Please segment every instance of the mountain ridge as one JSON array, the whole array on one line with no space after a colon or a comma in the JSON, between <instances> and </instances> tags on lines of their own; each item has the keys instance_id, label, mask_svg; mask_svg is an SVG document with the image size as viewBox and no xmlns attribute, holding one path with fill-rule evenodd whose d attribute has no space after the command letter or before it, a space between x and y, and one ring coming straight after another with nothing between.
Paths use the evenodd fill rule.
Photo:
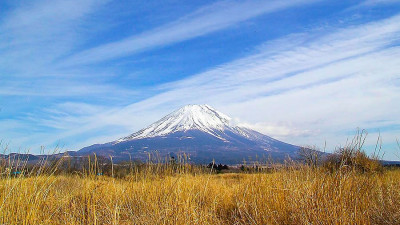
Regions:
<instances>
[{"instance_id":1,"label":"mountain ridge","mask_svg":"<svg viewBox=\"0 0 400 225\"><path fill-rule=\"evenodd\" d=\"M117 140L117 142L127 141L137 139L159 136L163 136L177 131L186 131L192 129L196 129L201 130L215 136L214 130L222 130L230 127L229 123L231 120L231 118L222 113L217 111L208 105L187 105L171 113L154 123L149 126L134 133L124 138Z\"/></svg>"},{"instance_id":2,"label":"mountain ridge","mask_svg":"<svg viewBox=\"0 0 400 225\"><path fill-rule=\"evenodd\" d=\"M103 144L97 144L86 147L78 151L78 154L82 154L95 153L99 155L112 156L117 160L123 161L128 157L143 161L147 159L149 154L156 152L162 157L180 154L190 154L192 161L198 163L206 163L214 160L225 163L240 163L250 158L271 157L276 160L281 161L287 157L296 157L299 147L297 146L285 143L253 130L245 127L235 125L230 117L216 110L208 105L187 105L167 115L147 127L118 140Z\"/></svg>"}]
</instances>

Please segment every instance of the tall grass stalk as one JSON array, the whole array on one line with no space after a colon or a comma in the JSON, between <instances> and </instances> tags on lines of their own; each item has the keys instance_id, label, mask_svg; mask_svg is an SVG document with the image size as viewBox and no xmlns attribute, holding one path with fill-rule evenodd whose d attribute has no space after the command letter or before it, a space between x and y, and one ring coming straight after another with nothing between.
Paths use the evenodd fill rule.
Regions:
<instances>
[{"instance_id":1,"label":"tall grass stalk","mask_svg":"<svg viewBox=\"0 0 400 225\"><path fill-rule=\"evenodd\" d=\"M85 163L80 172L73 171L66 167L70 158L64 157L56 161L49 159L40 161L34 166L30 166L24 157L3 158L0 169L2 175L0 181L0 224L400 224L400 170L383 170L379 173L372 170L361 171L356 169L344 170L358 160L350 157L358 157L358 153L349 155L347 150L337 157L345 162L337 162L341 167L331 170L323 166L308 165L291 162L286 165L275 166L273 170L255 170L251 173L231 173L217 174L212 169L187 163L185 156L161 159L150 155L148 163L142 164L131 162L116 165L103 163L99 157L95 155L85 158ZM362 150L359 143L353 143L354 151ZM257 168L274 166L257 164ZM14 171L24 171L19 174Z\"/></svg>"}]
</instances>

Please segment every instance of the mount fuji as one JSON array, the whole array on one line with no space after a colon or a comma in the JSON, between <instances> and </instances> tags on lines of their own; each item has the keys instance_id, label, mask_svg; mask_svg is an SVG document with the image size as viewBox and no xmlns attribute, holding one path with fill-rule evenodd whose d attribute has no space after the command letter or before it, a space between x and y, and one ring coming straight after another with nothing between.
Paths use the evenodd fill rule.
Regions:
<instances>
[{"instance_id":1,"label":"mount fuji","mask_svg":"<svg viewBox=\"0 0 400 225\"><path fill-rule=\"evenodd\" d=\"M219 163L236 164L245 161L252 161L263 158L271 158L274 160L281 161L287 157L296 158L299 147L294 145L288 144L272 138L251 129L235 125L231 118L207 105L187 105L171 113L144 129L125 137L109 143L92 145L79 150L77 154L82 155L94 153L108 157L111 156L117 161L122 161L132 159L144 161L148 159L149 154L157 153L159 157L173 156L184 154L188 155L191 161L197 163L208 163L214 160Z\"/></svg>"}]
</instances>

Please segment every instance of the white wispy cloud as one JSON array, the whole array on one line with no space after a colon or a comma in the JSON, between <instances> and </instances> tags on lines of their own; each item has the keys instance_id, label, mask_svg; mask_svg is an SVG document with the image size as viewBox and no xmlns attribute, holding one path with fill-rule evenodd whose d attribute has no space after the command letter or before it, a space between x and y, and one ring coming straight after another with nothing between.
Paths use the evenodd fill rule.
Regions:
<instances>
[{"instance_id":1,"label":"white wispy cloud","mask_svg":"<svg viewBox=\"0 0 400 225\"><path fill-rule=\"evenodd\" d=\"M60 70L54 67L54 60L74 49L81 41L80 33L81 27L90 15L107 4L108 0L95 1L91 0L70 1L56 0L52 1L44 0L37 1L22 1L14 4L19 5L12 10L4 13L0 22L0 96L27 96L31 97L40 96L64 96L93 95L107 93L110 97L111 93L126 95L135 95L134 92L114 85L96 81L100 79L87 82L88 73L92 77L102 77L102 73L90 74L85 68L81 69Z\"/></svg>"},{"instance_id":2,"label":"white wispy cloud","mask_svg":"<svg viewBox=\"0 0 400 225\"><path fill-rule=\"evenodd\" d=\"M0 85L0 96L55 96L53 97L88 95L99 95L122 99L123 97L134 99L139 96L139 92L129 90L119 85L115 85L108 82L113 76L113 71L104 69L98 70L78 66L74 64L85 61L95 62L174 43L183 41L235 25L240 22L262 14L276 11L302 4L314 2L318 0L275 1L220 1L202 8L181 18L176 21L140 34L132 36L117 42L107 44L75 54L70 58L64 58L72 53L86 40L81 31L85 29L85 24L90 20L90 16L100 9L108 6L109 0L96 1L92 0L72 1L57 0L53 1L42 0L33 2L23 2L13 10L3 15L3 19L0 24L0 72L4 78ZM104 76L107 80L94 79ZM62 62L62 67L56 62Z\"/></svg>"},{"instance_id":3,"label":"white wispy cloud","mask_svg":"<svg viewBox=\"0 0 400 225\"><path fill-rule=\"evenodd\" d=\"M107 2L106 0L97 1L91 0L86 0L78 1L74 0L68 1L57 0L53 1L43 0L38 1L25 1L13 10L3 14L4 18L0 24L0 40L3 44L1 47L1 54L0 65L7 66L8 70L34 74L38 76L37 72L52 73L50 65L53 60L71 50L77 44L79 27L85 18ZM42 66L46 66L50 67L46 71L38 70Z\"/></svg>"},{"instance_id":4,"label":"white wispy cloud","mask_svg":"<svg viewBox=\"0 0 400 225\"><path fill-rule=\"evenodd\" d=\"M206 6L188 15L173 22L146 32L126 38L117 42L109 43L78 53L66 59L60 64L65 65L73 65L98 62L125 56L157 47L164 46L194 38L213 32L230 27L238 23L266 13L270 13L296 6L319 1L317 0L272 0L270 1L257 0L253 1L224 1L218 2L210 6Z\"/></svg>"}]
</instances>

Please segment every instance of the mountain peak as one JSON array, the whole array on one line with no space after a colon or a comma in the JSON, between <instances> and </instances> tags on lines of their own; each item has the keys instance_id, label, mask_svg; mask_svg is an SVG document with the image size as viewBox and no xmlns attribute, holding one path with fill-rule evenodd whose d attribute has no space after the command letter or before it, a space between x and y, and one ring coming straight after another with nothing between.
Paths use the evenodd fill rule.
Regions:
<instances>
[{"instance_id":1,"label":"mountain peak","mask_svg":"<svg viewBox=\"0 0 400 225\"><path fill-rule=\"evenodd\" d=\"M177 118L183 119L184 122L192 124L192 123L197 121L202 123L196 125L204 125L213 126L217 124L222 124L229 125L230 117L220 112L219 112L210 106L205 104L203 105L190 104L192 105L187 105L175 111L167 116L168 117L169 115L174 116Z\"/></svg>"},{"instance_id":2,"label":"mountain peak","mask_svg":"<svg viewBox=\"0 0 400 225\"><path fill-rule=\"evenodd\" d=\"M221 131L229 127L230 125L231 118L222 113L217 111L209 105L196 105L187 105L169 114L158 121L152 124L148 127L137 132L127 137L121 139L116 142L128 141L129 140L146 138L158 136L162 136L179 131L186 131L194 129L199 130L215 135L215 131L217 130Z\"/></svg>"},{"instance_id":3,"label":"mountain peak","mask_svg":"<svg viewBox=\"0 0 400 225\"><path fill-rule=\"evenodd\" d=\"M134 159L143 160L149 160L149 153L156 152L159 157L167 157L187 153L194 162L207 163L213 160L223 162L236 164L242 162L243 159L257 159L266 155L282 160L287 156L296 157L298 147L279 141L253 130L247 128L234 125L229 117L217 111L209 105L187 105L171 113L147 127L131 135L109 143L94 145L79 150L78 154L84 155L93 152L103 156L113 155L120 161L127 160L127 156L132 154Z\"/></svg>"}]
</instances>

